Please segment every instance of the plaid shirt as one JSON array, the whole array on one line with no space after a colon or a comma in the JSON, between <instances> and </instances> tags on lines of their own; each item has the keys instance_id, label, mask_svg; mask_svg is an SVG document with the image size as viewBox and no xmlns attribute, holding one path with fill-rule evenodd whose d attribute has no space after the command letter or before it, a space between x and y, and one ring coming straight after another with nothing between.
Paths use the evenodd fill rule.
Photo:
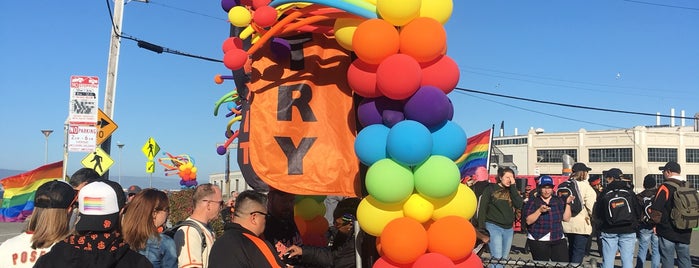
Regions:
<instances>
[{"instance_id":1,"label":"plaid shirt","mask_svg":"<svg viewBox=\"0 0 699 268\"><path fill-rule=\"evenodd\" d=\"M549 201L549 205L551 209L548 213L542 213L535 222L527 227L528 233L537 241L549 233L552 241L558 240L563 237L563 228L562 226L563 216L565 209L565 201L553 195ZM526 216L533 214L541 205L545 203L540 196L529 198L529 201L524 206L524 211Z\"/></svg>"}]
</instances>

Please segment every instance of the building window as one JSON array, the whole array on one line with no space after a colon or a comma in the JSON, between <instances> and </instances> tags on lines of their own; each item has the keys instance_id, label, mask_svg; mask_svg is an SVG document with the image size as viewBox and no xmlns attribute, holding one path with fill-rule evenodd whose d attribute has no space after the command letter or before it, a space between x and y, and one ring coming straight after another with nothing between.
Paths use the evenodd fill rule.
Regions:
<instances>
[{"instance_id":1,"label":"building window","mask_svg":"<svg viewBox=\"0 0 699 268\"><path fill-rule=\"evenodd\" d=\"M699 149L686 149L686 162L689 163L699 163Z\"/></svg>"},{"instance_id":2,"label":"building window","mask_svg":"<svg viewBox=\"0 0 699 268\"><path fill-rule=\"evenodd\" d=\"M577 159L577 149L551 149L549 150L537 150L537 158L542 160L537 162L544 163L562 163L562 154L566 154L570 156L574 159Z\"/></svg>"},{"instance_id":3,"label":"building window","mask_svg":"<svg viewBox=\"0 0 699 268\"><path fill-rule=\"evenodd\" d=\"M501 139L493 140L493 145L510 145L527 144L527 138L511 138L509 139Z\"/></svg>"},{"instance_id":4,"label":"building window","mask_svg":"<svg viewBox=\"0 0 699 268\"><path fill-rule=\"evenodd\" d=\"M610 149L589 149L589 162L633 162L632 152L632 148L612 148Z\"/></svg>"},{"instance_id":5,"label":"building window","mask_svg":"<svg viewBox=\"0 0 699 268\"><path fill-rule=\"evenodd\" d=\"M513 155L503 155L503 162L508 163L513 163Z\"/></svg>"},{"instance_id":6,"label":"building window","mask_svg":"<svg viewBox=\"0 0 699 268\"><path fill-rule=\"evenodd\" d=\"M688 186L692 187L695 189L699 189L699 175L687 175L686 178L687 178Z\"/></svg>"},{"instance_id":7,"label":"building window","mask_svg":"<svg viewBox=\"0 0 699 268\"><path fill-rule=\"evenodd\" d=\"M675 148L648 148L648 162L660 162L677 161L677 149Z\"/></svg>"}]
</instances>

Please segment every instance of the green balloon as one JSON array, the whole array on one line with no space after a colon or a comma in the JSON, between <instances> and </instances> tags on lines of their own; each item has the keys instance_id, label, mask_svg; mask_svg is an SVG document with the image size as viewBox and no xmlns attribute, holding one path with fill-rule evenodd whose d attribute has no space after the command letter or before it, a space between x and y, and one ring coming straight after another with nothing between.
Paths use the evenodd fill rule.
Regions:
<instances>
[{"instance_id":1,"label":"green balloon","mask_svg":"<svg viewBox=\"0 0 699 268\"><path fill-rule=\"evenodd\" d=\"M371 165L367 171L365 183L369 194L379 201L385 203L395 203L404 201L413 193L414 183L413 174L409 167L404 166L390 159L386 158L378 161Z\"/></svg>"},{"instance_id":2,"label":"green balloon","mask_svg":"<svg viewBox=\"0 0 699 268\"><path fill-rule=\"evenodd\" d=\"M432 155L425 161L417 166L414 171L415 185L416 190L423 195L432 198L441 198L446 197L454 193L457 189L460 182L460 172L453 160L441 155Z\"/></svg>"}]
</instances>

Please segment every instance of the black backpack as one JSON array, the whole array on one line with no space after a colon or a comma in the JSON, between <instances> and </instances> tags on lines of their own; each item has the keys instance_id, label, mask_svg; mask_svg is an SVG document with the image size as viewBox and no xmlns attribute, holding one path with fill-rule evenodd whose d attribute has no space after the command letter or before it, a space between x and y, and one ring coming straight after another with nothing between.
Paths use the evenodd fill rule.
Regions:
<instances>
[{"instance_id":1,"label":"black backpack","mask_svg":"<svg viewBox=\"0 0 699 268\"><path fill-rule=\"evenodd\" d=\"M556 195L564 200L565 200L571 195L575 196L575 199L570 203L571 211L571 216L575 216L581 212L584 206L583 201L576 182L572 178L568 180L560 183L556 191Z\"/></svg>"},{"instance_id":2,"label":"black backpack","mask_svg":"<svg viewBox=\"0 0 699 268\"><path fill-rule=\"evenodd\" d=\"M639 203L640 203L643 210L643 212L641 215L641 221L642 223L653 224L653 221L651 220L650 211L654 197L654 195L644 195L645 191L637 195Z\"/></svg>"},{"instance_id":3,"label":"black backpack","mask_svg":"<svg viewBox=\"0 0 699 268\"><path fill-rule=\"evenodd\" d=\"M635 196L630 190L622 189L614 189L605 193L601 200L603 208L605 222L610 226L620 226L631 225L637 221L632 201Z\"/></svg>"},{"instance_id":4,"label":"black backpack","mask_svg":"<svg viewBox=\"0 0 699 268\"><path fill-rule=\"evenodd\" d=\"M201 238L201 246L202 252L203 252L207 245L206 241L206 237L203 230L202 230L198 224L190 220L184 220L162 232L164 234L174 239L174 237L177 231L180 227L185 226L193 227L199 234Z\"/></svg>"}]
</instances>

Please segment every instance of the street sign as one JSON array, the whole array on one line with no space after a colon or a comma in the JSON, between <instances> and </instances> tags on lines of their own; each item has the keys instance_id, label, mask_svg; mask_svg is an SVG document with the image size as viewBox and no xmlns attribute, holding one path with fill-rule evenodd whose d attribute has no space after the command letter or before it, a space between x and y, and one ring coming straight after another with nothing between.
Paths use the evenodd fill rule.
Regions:
<instances>
[{"instance_id":1,"label":"street sign","mask_svg":"<svg viewBox=\"0 0 699 268\"><path fill-rule=\"evenodd\" d=\"M142 148L142 151L149 161L152 161L156 155L157 155L160 150L160 147L152 137L150 137L147 142L146 142Z\"/></svg>"},{"instance_id":2,"label":"street sign","mask_svg":"<svg viewBox=\"0 0 699 268\"><path fill-rule=\"evenodd\" d=\"M99 175L103 175L113 164L114 162L106 152L99 147L97 147L95 151L91 153L87 154L85 158L83 158L81 162L84 167L94 169Z\"/></svg>"},{"instance_id":3,"label":"street sign","mask_svg":"<svg viewBox=\"0 0 699 268\"><path fill-rule=\"evenodd\" d=\"M94 125L97 120L97 110L99 86L99 78L95 76L78 76L74 75L70 77L69 117L68 121L71 124Z\"/></svg>"},{"instance_id":4,"label":"street sign","mask_svg":"<svg viewBox=\"0 0 699 268\"><path fill-rule=\"evenodd\" d=\"M96 135L97 131L95 125L80 125L70 124L68 128L68 152L93 152L96 147Z\"/></svg>"},{"instance_id":5,"label":"street sign","mask_svg":"<svg viewBox=\"0 0 699 268\"><path fill-rule=\"evenodd\" d=\"M111 136L114 131L118 128L118 125L110 118L100 109L98 109L98 116L97 125L98 129L97 136L97 143L98 145L102 143Z\"/></svg>"},{"instance_id":6,"label":"street sign","mask_svg":"<svg viewBox=\"0 0 699 268\"><path fill-rule=\"evenodd\" d=\"M154 173L155 171L155 162L150 160L146 162L146 172L149 173Z\"/></svg>"}]
</instances>

